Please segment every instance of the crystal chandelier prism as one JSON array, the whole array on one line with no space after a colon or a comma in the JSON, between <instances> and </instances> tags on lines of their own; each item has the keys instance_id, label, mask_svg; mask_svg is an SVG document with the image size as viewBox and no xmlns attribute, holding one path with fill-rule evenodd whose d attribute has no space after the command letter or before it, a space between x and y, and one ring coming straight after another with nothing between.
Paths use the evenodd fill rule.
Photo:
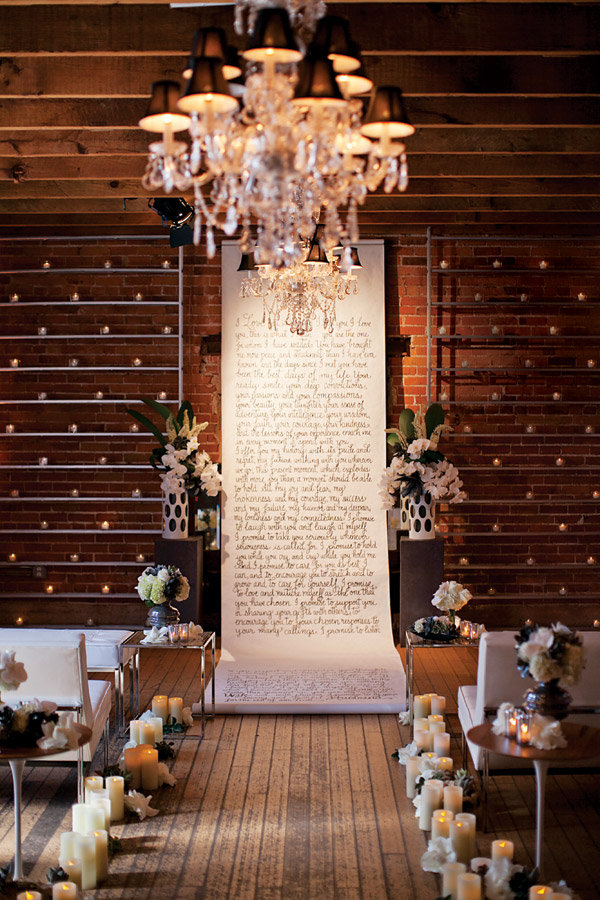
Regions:
<instances>
[{"instance_id":1,"label":"crystal chandelier prism","mask_svg":"<svg viewBox=\"0 0 600 900\"><path fill-rule=\"evenodd\" d=\"M162 137L150 144L148 164L142 182L148 191L194 192L194 244L199 244L204 227L208 257L215 256L215 228L232 237L239 230L242 253L254 250L256 262L278 268L303 262L303 248L320 216L324 223L324 247L348 246L358 241L358 206L381 185L385 193L407 189L408 175L403 138L415 132L406 115L401 90L392 86L375 87L363 70L358 46L350 39L346 21L336 16L321 16L322 3L289 1L293 20L305 29L315 26L314 36L304 54L294 34L287 9L281 6L261 7L253 0L239 0L236 10L237 25L246 13L250 30L242 56L246 74L241 84L242 67L234 49L228 47L222 29L200 28L195 35L182 94L176 81L155 81L148 111L139 126ZM187 129L192 142L188 144L175 137ZM371 91L366 111L361 96Z\"/></svg>"},{"instance_id":2,"label":"crystal chandelier prism","mask_svg":"<svg viewBox=\"0 0 600 900\"><path fill-rule=\"evenodd\" d=\"M313 321L321 317L324 330L331 334L334 330L337 303L349 295L358 293L357 272L362 268L356 247L347 247L337 256L333 254L327 255L321 246L322 225L317 227L310 244L301 248L304 255L302 261L287 267L277 268L267 265L256 265L251 254L243 254L238 271L246 272L241 284L240 295L243 299L258 298L263 301L263 322L276 331L281 318L293 334L303 335L313 330Z\"/></svg>"}]
</instances>

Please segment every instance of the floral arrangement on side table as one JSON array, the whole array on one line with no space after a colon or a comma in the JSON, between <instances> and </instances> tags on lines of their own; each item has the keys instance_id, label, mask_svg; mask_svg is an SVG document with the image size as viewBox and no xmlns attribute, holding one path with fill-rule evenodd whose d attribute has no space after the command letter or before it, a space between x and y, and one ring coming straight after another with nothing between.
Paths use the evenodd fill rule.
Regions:
<instances>
[{"instance_id":1,"label":"floral arrangement on side table","mask_svg":"<svg viewBox=\"0 0 600 900\"><path fill-rule=\"evenodd\" d=\"M429 639L450 640L458 634L456 623L455 613L466 605L472 598L471 593L459 583L454 581L450 581L441 583L430 602L439 609L445 611L445 615L420 618L412 625L412 632L424 638Z\"/></svg>"},{"instance_id":2,"label":"floral arrangement on side table","mask_svg":"<svg viewBox=\"0 0 600 900\"><path fill-rule=\"evenodd\" d=\"M147 567L138 579L137 590L140 597L149 608L160 606L164 604L169 604L173 601L180 602L188 598L190 588L188 580L176 566L166 566L161 564L153 567Z\"/></svg>"},{"instance_id":3,"label":"floral arrangement on side table","mask_svg":"<svg viewBox=\"0 0 600 900\"><path fill-rule=\"evenodd\" d=\"M465 498L458 470L438 449L438 444L443 432L451 429L444 422L444 413L440 404L432 404L423 416L421 409L416 413L410 409L404 409L400 415L398 429L386 429L388 443L393 449L392 461L383 476L381 494L384 508L392 509L401 495L419 500L423 493L429 493L434 500L444 500L449 503L460 502Z\"/></svg>"},{"instance_id":4,"label":"floral arrangement on side table","mask_svg":"<svg viewBox=\"0 0 600 900\"><path fill-rule=\"evenodd\" d=\"M546 682L558 679L563 686L573 686L579 682L585 663L582 641L578 634L560 623L547 627L532 624L524 626L516 637L517 666L523 678L529 674L536 682Z\"/></svg>"},{"instance_id":5,"label":"floral arrangement on side table","mask_svg":"<svg viewBox=\"0 0 600 900\"><path fill-rule=\"evenodd\" d=\"M127 412L154 435L161 446L151 451L150 464L161 473L162 486L165 491L177 490L182 481L187 491L197 496L202 489L209 496L217 496L220 490L222 478L217 468L206 451L199 449L198 435L207 428L209 422L197 423L191 404L186 400L174 415L168 407L151 399L142 399L143 403L161 416L165 423L166 435L143 414L128 408Z\"/></svg>"}]
</instances>

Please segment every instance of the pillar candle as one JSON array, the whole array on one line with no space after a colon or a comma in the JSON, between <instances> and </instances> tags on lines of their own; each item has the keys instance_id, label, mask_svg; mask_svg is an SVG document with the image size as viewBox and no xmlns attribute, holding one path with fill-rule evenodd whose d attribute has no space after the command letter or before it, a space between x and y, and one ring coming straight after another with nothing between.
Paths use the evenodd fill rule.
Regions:
<instances>
[{"instance_id":1,"label":"pillar candle","mask_svg":"<svg viewBox=\"0 0 600 900\"><path fill-rule=\"evenodd\" d=\"M439 770L452 772L454 764L452 758L447 756L439 756L436 765Z\"/></svg>"},{"instance_id":2,"label":"pillar candle","mask_svg":"<svg viewBox=\"0 0 600 900\"><path fill-rule=\"evenodd\" d=\"M92 792L104 788L104 780L102 776L89 776L84 779L84 789L85 803L90 803L90 797Z\"/></svg>"},{"instance_id":3,"label":"pillar candle","mask_svg":"<svg viewBox=\"0 0 600 900\"><path fill-rule=\"evenodd\" d=\"M419 730L415 730L413 736L415 742L419 751L428 751L429 749L430 738L429 731Z\"/></svg>"},{"instance_id":4,"label":"pillar candle","mask_svg":"<svg viewBox=\"0 0 600 900\"><path fill-rule=\"evenodd\" d=\"M155 728L148 722L144 721L140 721L139 726L139 735L140 737L139 744L148 744L154 747L155 739Z\"/></svg>"},{"instance_id":5,"label":"pillar candle","mask_svg":"<svg viewBox=\"0 0 600 900\"><path fill-rule=\"evenodd\" d=\"M442 718L441 722L440 720L429 721L429 730L431 734L437 734L446 732L446 727L445 723Z\"/></svg>"},{"instance_id":6,"label":"pillar candle","mask_svg":"<svg viewBox=\"0 0 600 900\"><path fill-rule=\"evenodd\" d=\"M81 867L82 889L84 891L96 888L96 846L93 834L78 834L75 843L75 848L76 856L81 862Z\"/></svg>"},{"instance_id":7,"label":"pillar candle","mask_svg":"<svg viewBox=\"0 0 600 900\"><path fill-rule=\"evenodd\" d=\"M459 812L461 813L455 814L455 820L463 823L467 825L469 829L470 847L470 858L475 857L477 852L476 845L476 815L472 813Z\"/></svg>"},{"instance_id":8,"label":"pillar candle","mask_svg":"<svg viewBox=\"0 0 600 900\"><path fill-rule=\"evenodd\" d=\"M183 718L183 700L179 697L169 697L168 701L169 705L169 716L176 723L182 724Z\"/></svg>"},{"instance_id":9,"label":"pillar candle","mask_svg":"<svg viewBox=\"0 0 600 900\"><path fill-rule=\"evenodd\" d=\"M153 743L160 743L163 739L163 723L162 719L158 716L149 719L149 724L153 727L154 731L154 739Z\"/></svg>"},{"instance_id":10,"label":"pillar candle","mask_svg":"<svg viewBox=\"0 0 600 900\"><path fill-rule=\"evenodd\" d=\"M474 873L466 872L458 875L457 880L456 900L481 900L482 895L481 886L481 877Z\"/></svg>"},{"instance_id":11,"label":"pillar candle","mask_svg":"<svg viewBox=\"0 0 600 900\"><path fill-rule=\"evenodd\" d=\"M446 757L450 754L450 734L446 732L442 732L440 733L434 733L433 740L433 749L439 756Z\"/></svg>"},{"instance_id":12,"label":"pillar candle","mask_svg":"<svg viewBox=\"0 0 600 900\"><path fill-rule=\"evenodd\" d=\"M165 695L155 695L152 700L152 707L151 707L153 715L161 718L165 722L168 716L168 697Z\"/></svg>"},{"instance_id":13,"label":"pillar candle","mask_svg":"<svg viewBox=\"0 0 600 900\"><path fill-rule=\"evenodd\" d=\"M97 881L101 881L105 880L108 874L108 832L104 829L98 829L93 832L93 836L95 840L96 868L96 873Z\"/></svg>"},{"instance_id":14,"label":"pillar candle","mask_svg":"<svg viewBox=\"0 0 600 900\"><path fill-rule=\"evenodd\" d=\"M548 898L548 900L553 897L554 892L551 887L543 885L532 885L529 890L529 900L538 900L538 898L543 897Z\"/></svg>"},{"instance_id":15,"label":"pillar candle","mask_svg":"<svg viewBox=\"0 0 600 900\"><path fill-rule=\"evenodd\" d=\"M138 747L126 748L124 751L124 761L125 771L130 773L131 777L129 785L132 790L138 790L141 784L141 754Z\"/></svg>"},{"instance_id":16,"label":"pillar candle","mask_svg":"<svg viewBox=\"0 0 600 900\"><path fill-rule=\"evenodd\" d=\"M77 893L78 887L75 883L67 881L54 883L52 886L52 900L77 900Z\"/></svg>"},{"instance_id":17,"label":"pillar candle","mask_svg":"<svg viewBox=\"0 0 600 900\"><path fill-rule=\"evenodd\" d=\"M459 785L446 785L443 790L443 797L444 809L452 812L454 816L462 812L463 802L463 788Z\"/></svg>"},{"instance_id":18,"label":"pillar candle","mask_svg":"<svg viewBox=\"0 0 600 900\"><path fill-rule=\"evenodd\" d=\"M430 723L435 722L442 722L445 720L444 719L443 715L439 714L434 714L430 713L427 717Z\"/></svg>"},{"instance_id":19,"label":"pillar candle","mask_svg":"<svg viewBox=\"0 0 600 900\"><path fill-rule=\"evenodd\" d=\"M104 817L103 823L98 824L94 824L94 827L90 829L90 832L100 829L104 829L110 834L111 804L109 793L107 789L105 789L101 792L97 792L92 797L91 805L102 810Z\"/></svg>"},{"instance_id":20,"label":"pillar candle","mask_svg":"<svg viewBox=\"0 0 600 900\"><path fill-rule=\"evenodd\" d=\"M59 860L59 863L68 876L68 881L75 883L81 889L81 861L77 858L68 858L70 859Z\"/></svg>"},{"instance_id":21,"label":"pillar candle","mask_svg":"<svg viewBox=\"0 0 600 900\"><path fill-rule=\"evenodd\" d=\"M422 761L429 761L430 763L437 762L438 757L436 753L432 751L426 751L419 756Z\"/></svg>"},{"instance_id":22,"label":"pillar candle","mask_svg":"<svg viewBox=\"0 0 600 900\"><path fill-rule=\"evenodd\" d=\"M39 891L35 891L26 890L17 894L17 900L42 900L42 895Z\"/></svg>"},{"instance_id":23,"label":"pillar candle","mask_svg":"<svg viewBox=\"0 0 600 900\"><path fill-rule=\"evenodd\" d=\"M499 860L505 858L513 860L514 846L513 841L501 839L493 841L491 846L492 854L492 861Z\"/></svg>"},{"instance_id":24,"label":"pillar candle","mask_svg":"<svg viewBox=\"0 0 600 900\"><path fill-rule=\"evenodd\" d=\"M433 810L432 818L431 839L439 838L437 837L449 838L449 831L450 823L453 819L453 813L449 811L441 809Z\"/></svg>"},{"instance_id":25,"label":"pillar candle","mask_svg":"<svg viewBox=\"0 0 600 900\"><path fill-rule=\"evenodd\" d=\"M429 721L427 717L417 717L419 718L414 718L413 723L413 730L422 730L429 731Z\"/></svg>"},{"instance_id":26,"label":"pillar candle","mask_svg":"<svg viewBox=\"0 0 600 900\"><path fill-rule=\"evenodd\" d=\"M87 830L85 817L89 804L77 803L72 805L72 831L78 834L86 833ZM73 844L73 851L70 855L75 855L74 850L74 842Z\"/></svg>"},{"instance_id":27,"label":"pillar candle","mask_svg":"<svg viewBox=\"0 0 600 900\"><path fill-rule=\"evenodd\" d=\"M436 779L429 779L425 781L421 790L421 798L419 820L419 826L421 830L429 831L431 828L432 817L433 811L440 808L442 804L442 784L440 780Z\"/></svg>"},{"instance_id":28,"label":"pillar candle","mask_svg":"<svg viewBox=\"0 0 600 900\"><path fill-rule=\"evenodd\" d=\"M458 875L465 873L466 867L465 863L455 862L447 862L442 867L442 895L445 896L451 895L452 900L456 900L457 881Z\"/></svg>"},{"instance_id":29,"label":"pillar candle","mask_svg":"<svg viewBox=\"0 0 600 900\"><path fill-rule=\"evenodd\" d=\"M60 848L59 859L68 859L74 857L75 841L76 831L61 833L60 840Z\"/></svg>"},{"instance_id":30,"label":"pillar candle","mask_svg":"<svg viewBox=\"0 0 600 900\"><path fill-rule=\"evenodd\" d=\"M572 895L566 894L567 893L553 891L551 896L551 900L572 900Z\"/></svg>"},{"instance_id":31,"label":"pillar candle","mask_svg":"<svg viewBox=\"0 0 600 900\"><path fill-rule=\"evenodd\" d=\"M406 794L409 799L414 798L416 791L416 780L420 773L420 768L421 762L419 756L414 756L407 759L406 770Z\"/></svg>"},{"instance_id":32,"label":"pillar candle","mask_svg":"<svg viewBox=\"0 0 600 900\"><path fill-rule=\"evenodd\" d=\"M154 748L143 750L141 758L141 785L143 790L154 790L158 788L158 751Z\"/></svg>"},{"instance_id":33,"label":"pillar candle","mask_svg":"<svg viewBox=\"0 0 600 900\"><path fill-rule=\"evenodd\" d=\"M140 720L134 719L130 721L129 731L130 741L133 743L138 744L141 742L140 737Z\"/></svg>"},{"instance_id":34,"label":"pillar candle","mask_svg":"<svg viewBox=\"0 0 600 900\"><path fill-rule=\"evenodd\" d=\"M110 815L111 821L120 821L124 816L124 778L121 776L111 776L106 779L106 785L110 802L111 810Z\"/></svg>"},{"instance_id":35,"label":"pillar candle","mask_svg":"<svg viewBox=\"0 0 600 900\"><path fill-rule=\"evenodd\" d=\"M430 698L426 695L416 695L413 699L413 717L426 717L430 712Z\"/></svg>"},{"instance_id":36,"label":"pillar candle","mask_svg":"<svg viewBox=\"0 0 600 900\"><path fill-rule=\"evenodd\" d=\"M450 836L453 848L456 854L457 861L467 864L471 858L470 851L470 844L469 825L456 819L450 822Z\"/></svg>"},{"instance_id":37,"label":"pillar candle","mask_svg":"<svg viewBox=\"0 0 600 900\"><path fill-rule=\"evenodd\" d=\"M431 698L431 714L444 715L446 710L446 700L445 696L439 695L433 695Z\"/></svg>"}]
</instances>

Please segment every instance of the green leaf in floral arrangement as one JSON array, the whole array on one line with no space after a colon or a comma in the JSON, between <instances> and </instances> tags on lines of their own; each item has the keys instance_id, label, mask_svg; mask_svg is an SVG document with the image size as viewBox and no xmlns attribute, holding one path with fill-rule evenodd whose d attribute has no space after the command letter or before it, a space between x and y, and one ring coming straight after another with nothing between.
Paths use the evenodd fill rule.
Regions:
<instances>
[{"instance_id":1,"label":"green leaf in floral arrangement","mask_svg":"<svg viewBox=\"0 0 600 900\"><path fill-rule=\"evenodd\" d=\"M172 744L165 741L155 743L155 748L158 752L158 757L160 761L163 761L174 757L175 755Z\"/></svg>"},{"instance_id":2,"label":"green leaf in floral arrangement","mask_svg":"<svg viewBox=\"0 0 600 900\"><path fill-rule=\"evenodd\" d=\"M171 410L163 404L160 403L150 398L141 398L143 403L155 411L166 421L171 414Z\"/></svg>"},{"instance_id":3,"label":"green leaf in floral arrangement","mask_svg":"<svg viewBox=\"0 0 600 900\"><path fill-rule=\"evenodd\" d=\"M162 457L165 452L164 446L160 448L156 448L151 452L149 460L152 467L157 469L160 467L162 471L164 468L162 465Z\"/></svg>"},{"instance_id":4,"label":"green leaf in floral arrangement","mask_svg":"<svg viewBox=\"0 0 600 900\"><path fill-rule=\"evenodd\" d=\"M427 436L429 438L435 429L435 428L444 423L445 419L445 414L441 405L436 403L429 406L429 407L425 415L425 421Z\"/></svg>"},{"instance_id":5,"label":"green leaf in floral arrangement","mask_svg":"<svg viewBox=\"0 0 600 900\"><path fill-rule=\"evenodd\" d=\"M443 461L445 457L440 451L434 450L425 450L420 458L423 462L427 463L438 462Z\"/></svg>"},{"instance_id":6,"label":"green leaf in floral arrangement","mask_svg":"<svg viewBox=\"0 0 600 900\"><path fill-rule=\"evenodd\" d=\"M414 438L414 429L413 425L415 414L413 410L406 408L400 414L398 422L399 422L399 431L406 437L408 441L412 441Z\"/></svg>"},{"instance_id":7,"label":"green leaf in floral arrangement","mask_svg":"<svg viewBox=\"0 0 600 900\"><path fill-rule=\"evenodd\" d=\"M50 867L47 871L46 879L48 883L52 885L60 882L69 881L69 875L60 865L56 867Z\"/></svg>"},{"instance_id":8,"label":"green leaf in floral arrangement","mask_svg":"<svg viewBox=\"0 0 600 900\"><path fill-rule=\"evenodd\" d=\"M111 856L118 852L122 850L123 845L121 840L114 836L109 834L108 837L108 852Z\"/></svg>"},{"instance_id":9,"label":"green leaf in floral arrangement","mask_svg":"<svg viewBox=\"0 0 600 900\"><path fill-rule=\"evenodd\" d=\"M187 411L190 423L193 419L194 415L192 406L189 401L184 401L176 415L176 420L180 427L182 426L184 421L184 416Z\"/></svg>"},{"instance_id":10,"label":"green leaf in floral arrangement","mask_svg":"<svg viewBox=\"0 0 600 900\"><path fill-rule=\"evenodd\" d=\"M128 413L154 435L162 446L166 445L167 441L161 430L156 426L144 415L134 410L127 408L126 411Z\"/></svg>"}]
</instances>

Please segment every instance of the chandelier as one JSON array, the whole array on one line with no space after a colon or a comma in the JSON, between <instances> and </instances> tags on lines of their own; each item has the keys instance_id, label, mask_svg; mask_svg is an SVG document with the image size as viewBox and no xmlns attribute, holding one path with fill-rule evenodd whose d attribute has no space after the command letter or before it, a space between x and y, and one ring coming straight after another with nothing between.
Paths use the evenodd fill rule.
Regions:
<instances>
[{"instance_id":1,"label":"chandelier","mask_svg":"<svg viewBox=\"0 0 600 900\"><path fill-rule=\"evenodd\" d=\"M292 333L302 335L311 331L316 314L322 315L323 327L328 333L333 333L336 316L336 304L346 296L358 293L356 272L362 268L356 247L348 247L342 250L338 256L332 254L328 257L320 243L323 227L318 225L309 245L302 248L304 259L287 267L275 268L269 265L256 265L252 254L243 254L238 270L247 273L241 284L240 293L241 298L260 298L263 302L263 323L267 323L269 328L276 330L281 316Z\"/></svg>"},{"instance_id":2,"label":"chandelier","mask_svg":"<svg viewBox=\"0 0 600 900\"><path fill-rule=\"evenodd\" d=\"M375 87L363 70L358 46L350 38L345 19L326 15L313 21L324 8L318 0L301 5L295 0L290 0L293 21L305 28L316 27L305 54L299 48L287 9L279 6L257 8L255 0L239 0L235 19L239 28L244 12L248 12L249 35L242 56L246 70L244 80L237 51L227 46L223 29L201 28L195 34L182 94L178 82L165 80L154 82L148 112L139 122L140 127L162 137L150 144L148 164L142 182L148 191L194 191L194 244L199 244L204 226L208 257L215 256L215 228L230 236L241 229L240 246L244 254L254 250L255 262L278 268L302 263L305 245L320 215L325 224L323 246L330 251L336 244L348 247L359 239L357 207L381 185L386 193L407 188L408 178L405 148L401 139L415 132L406 115L401 90L392 86ZM187 129L191 139L190 145L174 137ZM360 96L371 91L366 113Z\"/></svg>"}]
</instances>

